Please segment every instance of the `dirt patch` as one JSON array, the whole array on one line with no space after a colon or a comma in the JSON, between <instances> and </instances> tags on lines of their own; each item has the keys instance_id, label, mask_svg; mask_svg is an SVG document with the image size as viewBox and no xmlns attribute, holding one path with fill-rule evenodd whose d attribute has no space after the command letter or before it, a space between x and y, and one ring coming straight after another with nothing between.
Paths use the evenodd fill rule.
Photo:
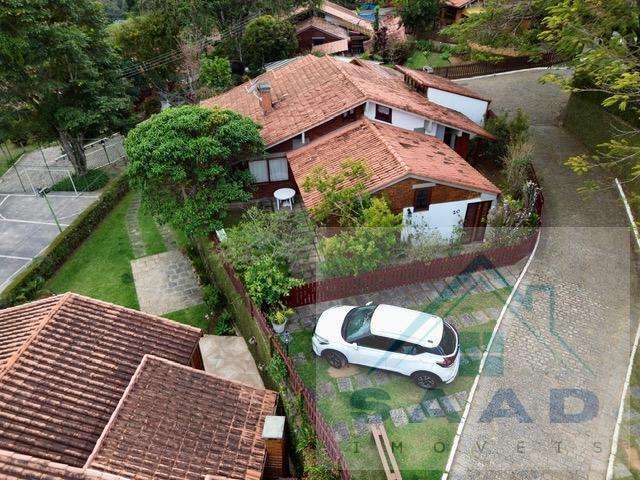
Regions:
<instances>
[{"instance_id":1,"label":"dirt patch","mask_svg":"<svg viewBox=\"0 0 640 480\"><path fill-rule=\"evenodd\" d=\"M330 366L328 370L327 369L327 373L333 378L340 378L349 377L357 374L361 371L357 366L353 365L349 365L340 369L336 369Z\"/></svg>"}]
</instances>

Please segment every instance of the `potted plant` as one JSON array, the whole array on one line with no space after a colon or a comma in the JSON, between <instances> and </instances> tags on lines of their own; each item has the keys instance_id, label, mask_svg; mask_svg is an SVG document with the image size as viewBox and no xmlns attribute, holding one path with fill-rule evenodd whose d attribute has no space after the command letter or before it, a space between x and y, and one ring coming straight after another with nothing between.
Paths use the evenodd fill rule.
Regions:
<instances>
[{"instance_id":1,"label":"potted plant","mask_svg":"<svg viewBox=\"0 0 640 480\"><path fill-rule=\"evenodd\" d=\"M275 332L279 334L284 332L288 318L295 312L292 308L287 308L283 307L276 311L269 316L273 328Z\"/></svg>"}]
</instances>

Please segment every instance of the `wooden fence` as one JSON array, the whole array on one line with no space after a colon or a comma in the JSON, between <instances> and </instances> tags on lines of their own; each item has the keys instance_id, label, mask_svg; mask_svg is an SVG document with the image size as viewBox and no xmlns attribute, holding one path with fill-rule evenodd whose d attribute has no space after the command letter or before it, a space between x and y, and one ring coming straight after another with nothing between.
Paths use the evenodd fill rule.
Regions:
<instances>
[{"instance_id":1,"label":"wooden fence","mask_svg":"<svg viewBox=\"0 0 640 480\"><path fill-rule=\"evenodd\" d=\"M246 309L255 320L264 335L269 341L272 347L281 357L285 363L288 374L289 385L295 394L303 398L305 411L311 423L315 428L316 435L324 445L326 451L329 457L339 467L342 480L351 480L351 475L347 463L331 430L318 410L313 392L306 386L296 370L293 362L287 354L280 341L270 326L264 314L254 303L250 298L232 266L222 258L222 264L236 292L242 300Z\"/></svg>"},{"instance_id":2,"label":"wooden fence","mask_svg":"<svg viewBox=\"0 0 640 480\"><path fill-rule=\"evenodd\" d=\"M546 67L559 64L564 61L563 57L555 53L547 53L538 59L533 59L525 56L508 58L498 62L474 62L433 68L433 74L451 79L458 79L525 69L539 67Z\"/></svg>"}]
</instances>

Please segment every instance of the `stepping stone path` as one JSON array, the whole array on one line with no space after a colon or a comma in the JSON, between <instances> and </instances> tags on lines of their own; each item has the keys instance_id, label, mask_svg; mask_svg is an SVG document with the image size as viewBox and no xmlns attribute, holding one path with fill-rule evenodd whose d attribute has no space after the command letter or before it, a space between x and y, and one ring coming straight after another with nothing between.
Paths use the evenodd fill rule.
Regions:
<instances>
[{"instance_id":1,"label":"stepping stone path","mask_svg":"<svg viewBox=\"0 0 640 480\"><path fill-rule=\"evenodd\" d=\"M462 411L462 408L454 395L447 395L449 396L440 397L438 400L442 408L446 414L451 415L456 414Z\"/></svg>"},{"instance_id":2,"label":"stepping stone path","mask_svg":"<svg viewBox=\"0 0 640 480\"><path fill-rule=\"evenodd\" d=\"M139 194L135 194L129 206L125 217L127 232L133 252L134 258L139 258L146 255L146 247L142 237L139 222L139 212L141 204L141 199Z\"/></svg>"},{"instance_id":3,"label":"stepping stone path","mask_svg":"<svg viewBox=\"0 0 640 480\"><path fill-rule=\"evenodd\" d=\"M300 352L298 352L293 356L293 360L295 365L301 365L307 363L307 359L304 353Z\"/></svg>"},{"instance_id":4,"label":"stepping stone path","mask_svg":"<svg viewBox=\"0 0 640 480\"><path fill-rule=\"evenodd\" d=\"M466 405L467 400L468 396L468 392L466 391L461 391L454 394L453 395L456 399L458 403L461 407L461 411L463 410Z\"/></svg>"},{"instance_id":5,"label":"stepping stone path","mask_svg":"<svg viewBox=\"0 0 640 480\"><path fill-rule=\"evenodd\" d=\"M383 419L381 415L379 414L369 414L367 418L368 425L369 424L379 424L383 423Z\"/></svg>"},{"instance_id":6,"label":"stepping stone path","mask_svg":"<svg viewBox=\"0 0 640 480\"><path fill-rule=\"evenodd\" d=\"M640 436L640 424L636 423L635 424L631 424L629 428L632 435L636 436L636 437Z\"/></svg>"},{"instance_id":7,"label":"stepping stone path","mask_svg":"<svg viewBox=\"0 0 640 480\"><path fill-rule=\"evenodd\" d=\"M374 372L375 383L380 386L385 384L389 382L392 378L391 374L386 371L378 369Z\"/></svg>"},{"instance_id":8,"label":"stepping stone path","mask_svg":"<svg viewBox=\"0 0 640 480\"><path fill-rule=\"evenodd\" d=\"M620 479L620 480L630 478L632 477L632 473L630 471L624 464L616 462L614 465L613 474L613 478L617 480Z\"/></svg>"},{"instance_id":9,"label":"stepping stone path","mask_svg":"<svg viewBox=\"0 0 640 480\"><path fill-rule=\"evenodd\" d=\"M369 428L367 420L367 418L362 416L363 417L357 417L354 421L354 429L357 436L361 436L366 434L369 432Z\"/></svg>"},{"instance_id":10,"label":"stepping stone path","mask_svg":"<svg viewBox=\"0 0 640 480\"><path fill-rule=\"evenodd\" d=\"M167 249L171 250L172 249L177 249L178 245L177 240L172 230L166 225L159 225L158 228L161 235L164 243Z\"/></svg>"},{"instance_id":11,"label":"stepping stone path","mask_svg":"<svg viewBox=\"0 0 640 480\"><path fill-rule=\"evenodd\" d=\"M400 427L409 423L409 419L405 410L400 408L390 410L390 416L393 423L396 427Z\"/></svg>"},{"instance_id":12,"label":"stepping stone path","mask_svg":"<svg viewBox=\"0 0 640 480\"><path fill-rule=\"evenodd\" d=\"M472 360L476 361L480 360L482 356L482 352L478 347L474 346L473 346L464 351L465 355Z\"/></svg>"},{"instance_id":13,"label":"stepping stone path","mask_svg":"<svg viewBox=\"0 0 640 480\"><path fill-rule=\"evenodd\" d=\"M436 399L432 399L428 400L424 400L421 404L424 411L431 417L444 417L445 413Z\"/></svg>"},{"instance_id":14,"label":"stepping stone path","mask_svg":"<svg viewBox=\"0 0 640 480\"><path fill-rule=\"evenodd\" d=\"M323 399L330 398L334 396L336 392L334 387L331 382L322 382L317 387L317 394L318 398Z\"/></svg>"},{"instance_id":15,"label":"stepping stone path","mask_svg":"<svg viewBox=\"0 0 640 480\"><path fill-rule=\"evenodd\" d=\"M332 428L335 437L338 442L348 439L350 435L346 422L339 422L334 424Z\"/></svg>"},{"instance_id":16,"label":"stepping stone path","mask_svg":"<svg viewBox=\"0 0 640 480\"><path fill-rule=\"evenodd\" d=\"M372 376L368 374L362 373L364 374L359 374L355 376L355 380L356 386L359 389L365 388L373 386Z\"/></svg>"},{"instance_id":17,"label":"stepping stone path","mask_svg":"<svg viewBox=\"0 0 640 480\"><path fill-rule=\"evenodd\" d=\"M629 393L633 398L640 399L640 387L635 386L629 388Z\"/></svg>"},{"instance_id":18,"label":"stepping stone path","mask_svg":"<svg viewBox=\"0 0 640 480\"><path fill-rule=\"evenodd\" d=\"M345 378L341 378L337 379L338 391L343 392L353 391L353 387L352 382L350 377L343 377Z\"/></svg>"},{"instance_id":19,"label":"stepping stone path","mask_svg":"<svg viewBox=\"0 0 640 480\"><path fill-rule=\"evenodd\" d=\"M417 405L411 405L406 408L407 414L409 419L411 423L418 423L424 421L426 418L421 406L416 404Z\"/></svg>"}]
</instances>

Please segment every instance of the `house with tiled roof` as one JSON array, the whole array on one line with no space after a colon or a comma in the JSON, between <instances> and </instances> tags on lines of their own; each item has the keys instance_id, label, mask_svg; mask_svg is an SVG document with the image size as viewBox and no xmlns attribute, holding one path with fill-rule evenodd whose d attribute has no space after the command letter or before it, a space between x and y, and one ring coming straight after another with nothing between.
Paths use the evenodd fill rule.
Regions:
<instances>
[{"instance_id":1,"label":"house with tiled roof","mask_svg":"<svg viewBox=\"0 0 640 480\"><path fill-rule=\"evenodd\" d=\"M255 388L208 374L162 358L146 355L133 376L125 393L85 465L86 468L144 480L175 478L187 480L200 480L208 476L232 479L261 480L266 459L266 446L262 434L266 418L275 415L277 396L275 392ZM175 460L167 463L166 458Z\"/></svg>"},{"instance_id":2,"label":"house with tiled roof","mask_svg":"<svg viewBox=\"0 0 640 480\"><path fill-rule=\"evenodd\" d=\"M484 5L484 0L446 0L441 4L440 11L440 25L445 26L457 22L464 18L469 10L470 9Z\"/></svg>"},{"instance_id":3,"label":"house with tiled roof","mask_svg":"<svg viewBox=\"0 0 640 480\"><path fill-rule=\"evenodd\" d=\"M152 315L74 294L67 293L0 311L0 478L18 480L35 478L93 480L116 480L135 478L215 478L246 479L261 478L269 459L263 432L266 420L274 415L277 398L275 393L217 377L203 372L199 344L202 333L200 329ZM120 437L121 427L128 431L128 444ZM112 448L112 440L125 449ZM165 476L167 467L177 474ZM165 448L169 440L175 449Z\"/></svg>"},{"instance_id":4,"label":"house with tiled roof","mask_svg":"<svg viewBox=\"0 0 640 480\"><path fill-rule=\"evenodd\" d=\"M202 106L228 108L248 116L262 126L261 133L267 147L268 156L248 162L247 166L258 184L256 196L270 196L278 188L289 187L299 192L306 207L313 208L312 196L300 191L308 172L315 166L338 165L349 159L363 160L373 172L383 169L389 173L384 182L371 184L370 192L395 198L392 205L394 211L402 213L415 224L435 223L445 231L451 231L453 226L461 225L482 231L488 210L501 192L467 161L471 138L478 137L493 140L493 136L483 128L484 118L471 119L457 101L449 105L437 103L410 83L402 73L363 61L345 62L330 56L319 57L308 55L293 60L225 93L202 102ZM384 141L390 135L402 136L404 145L394 145ZM395 168L411 157L415 169ZM460 97L474 101L479 96L465 97L459 88L450 98ZM369 137L374 134L376 152L369 152ZM439 193L448 189L449 195L433 194L435 185L440 185ZM332 149L338 138L344 148ZM438 215L433 214L436 203L440 204ZM410 177L420 181L412 183L405 180ZM302 147L307 155L297 154ZM357 123L361 128L347 128Z\"/></svg>"},{"instance_id":5,"label":"house with tiled roof","mask_svg":"<svg viewBox=\"0 0 640 480\"><path fill-rule=\"evenodd\" d=\"M302 6L294 10L291 14L291 20L295 24L300 52L343 53L348 52L352 54L364 53L364 43L373 36L374 30L371 22L361 17L354 11L335 3L326 0L313 7Z\"/></svg>"}]
</instances>

